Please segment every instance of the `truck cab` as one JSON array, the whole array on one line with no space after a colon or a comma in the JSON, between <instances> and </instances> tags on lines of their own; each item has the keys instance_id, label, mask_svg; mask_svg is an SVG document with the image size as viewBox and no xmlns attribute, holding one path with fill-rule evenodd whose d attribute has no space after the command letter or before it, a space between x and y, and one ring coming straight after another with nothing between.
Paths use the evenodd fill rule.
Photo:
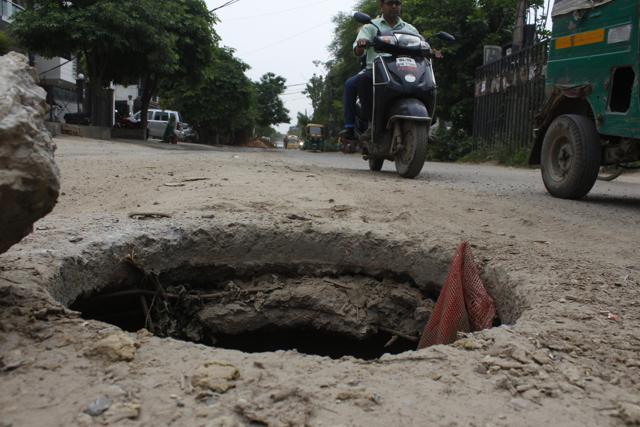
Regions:
<instances>
[{"instance_id":1,"label":"truck cab","mask_svg":"<svg viewBox=\"0 0 640 427\"><path fill-rule=\"evenodd\" d=\"M602 166L621 165L640 160L640 90L639 86L640 68L640 38L639 34L640 0L556 0L552 13L553 23L552 37L546 73L545 102L536 122L536 138L530 161L531 165L540 165L545 186L552 196L569 199L580 199L592 189Z\"/></svg>"}]
</instances>

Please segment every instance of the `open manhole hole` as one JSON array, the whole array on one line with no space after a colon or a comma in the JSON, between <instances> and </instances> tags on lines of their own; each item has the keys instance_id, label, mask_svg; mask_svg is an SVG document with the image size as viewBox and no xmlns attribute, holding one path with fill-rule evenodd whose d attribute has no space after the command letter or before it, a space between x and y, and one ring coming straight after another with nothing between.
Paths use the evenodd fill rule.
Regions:
<instances>
[{"instance_id":1,"label":"open manhole hole","mask_svg":"<svg viewBox=\"0 0 640 427\"><path fill-rule=\"evenodd\" d=\"M191 231L178 229L154 239L146 235L90 247L82 256L70 258L63 264L54 296L87 318L103 321L133 332L145 328L159 336L195 342L215 347L250 352L289 350L335 358L350 356L362 359L375 359L386 353L398 353L416 349L419 337L432 311L453 254L401 242L337 233L305 232L282 234L277 230L245 226L233 226ZM502 289L488 282L502 319L518 317L514 310L500 305Z\"/></svg>"}]
</instances>

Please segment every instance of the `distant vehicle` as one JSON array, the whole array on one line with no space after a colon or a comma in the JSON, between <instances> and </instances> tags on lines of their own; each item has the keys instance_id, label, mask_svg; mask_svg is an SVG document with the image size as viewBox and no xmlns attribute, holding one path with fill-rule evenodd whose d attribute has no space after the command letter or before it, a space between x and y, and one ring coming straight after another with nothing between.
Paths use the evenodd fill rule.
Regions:
<instances>
[{"instance_id":1,"label":"distant vehicle","mask_svg":"<svg viewBox=\"0 0 640 427\"><path fill-rule=\"evenodd\" d=\"M181 123L182 127L182 136L181 141L193 142L197 142L199 139L199 135L191 125L185 122Z\"/></svg>"},{"instance_id":2,"label":"distant vehicle","mask_svg":"<svg viewBox=\"0 0 640 427\"><path fill-rule=\"evenodd\" d=\"M284 141L276 141L275 143L275 147L278 149L283 149L285 148Z\"/></svg>"},{"instance_id":3,"label":"distant vehicle","mask_svg":"<svg viewBox=\"0 0 640 427\"><path fill-rule=\"evenodd\" d=\"M543 182L549 193L555 197L567 199L579 199L587 194L596 182L601 166L610 167L619 172L634 167L631 163L640 160L640 84L638 78L640 71L638 40L640 13L639 0L617 0L593 2L588 0L556 0L552 13L553 21L552 39L546 73L546 101L538 118L535 143L528 163L541 166ZM614 174L607 180L614 179L620 173Z\"/></svg>"},{"instance_id":4,"label":"distant vehicle","mask_svg":"<svg viewBox=\"0 0 640 427\"><path fill-rule=\"evenodd\" d=\"M316 124L308 124L305 128L305 140L301 147L304 150L323 151L324 149L326 134L324 125Z\"/></svg>"},{"instance_id":5,"label":"distant vehicle","mask_svg":"<svg viewBox=\"0 0 640 427\"><path fill-rule=\"evenodd\" d=\"M302 148L303 143L304 142L299 140L299 138L295 135L287 135L289 136L285 137L284 142L285 148L290 149L298 149Z\"/></svg>"},{"instance_id":6,"label":"distant vehicle","mask_svg":"<svg viewBox=\"0 0 640 427\"><path fill-rule=\"evenodd\" d=\"M176 118L176 134L179 140L185 140L185 136L183 126L183 121L180 112L169 110L148 109L148 126L147 137L152 137L162 139L171 114ZM140 116L141 112L139 111L133 115L133 118L136 122L141 120Z\"/></svg>"}]
</instances>

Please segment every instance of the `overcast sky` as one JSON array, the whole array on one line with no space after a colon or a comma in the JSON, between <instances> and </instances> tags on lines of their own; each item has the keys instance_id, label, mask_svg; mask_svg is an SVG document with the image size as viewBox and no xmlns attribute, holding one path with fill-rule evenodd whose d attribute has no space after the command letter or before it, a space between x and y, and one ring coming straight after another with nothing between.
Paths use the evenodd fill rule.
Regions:
<instances>
[{"instance_id":1,"label":"overcast sky","mask_svg":"<svg viewBox=\"0 0 640 427\"><path fill-rule=\"evenodd\" d=\"M286 78L289 85L305 83L316 73L324 74L325 70L314 66L313 61L318 60L325 62L330 58L327 48L333 38L334 28L331 20L339 11L351 12L356 0L282 0L276 1L254 0L240 0L236 3L220 10L216 13L221 22L216 25L216 30L222 39L222 44L236 49L236 55L252 67L247 74L254 81L267 72L273 72ZM310 101L301 92L305 86L296 86L288 89L283 97L286 106L290 111L292 125L295 125L297 113L307 110L310 115L312 110ZM211 10L227 1L226 0L205 0ZM278 131L287 132L289 124L278 126Z\"/></svg>"}]
</instances>

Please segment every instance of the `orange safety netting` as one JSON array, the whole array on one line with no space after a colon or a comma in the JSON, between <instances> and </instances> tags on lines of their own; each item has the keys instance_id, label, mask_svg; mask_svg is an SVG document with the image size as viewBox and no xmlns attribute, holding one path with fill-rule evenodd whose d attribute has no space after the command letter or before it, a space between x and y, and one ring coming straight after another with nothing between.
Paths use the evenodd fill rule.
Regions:
<instances>
[{"instance_id":1,"label":"orange safety netting","mask_svg":"<svg viewBox=\"0 0 640 427\"><path fill-rule=\"evenodd\" d=\"M418 347L420 349L439 344L449 344L457 340L457 332L467 332L483 330L492 327L496 312L494 301L488 293L481 279L468 242L463 242L458 249L434 310L425 328Z\"/></svg>"}]
</instances>

